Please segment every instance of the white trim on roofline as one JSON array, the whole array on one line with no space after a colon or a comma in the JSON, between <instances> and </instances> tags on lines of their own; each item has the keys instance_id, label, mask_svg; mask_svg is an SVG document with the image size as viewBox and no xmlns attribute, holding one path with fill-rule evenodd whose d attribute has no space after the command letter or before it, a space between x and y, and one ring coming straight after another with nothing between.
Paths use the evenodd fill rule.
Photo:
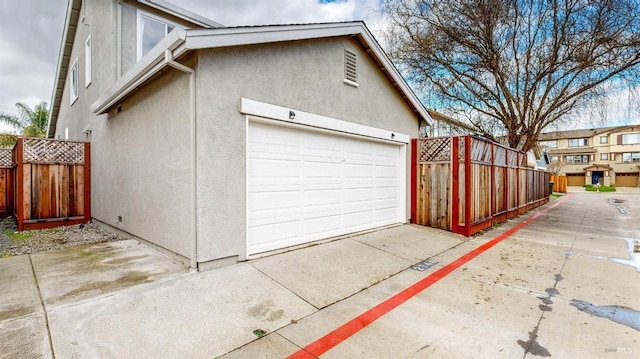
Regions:
<instances>
[{"instance_id":1,"label":"white trim on roofline","mask_svg":"<svg viewBox=\"0 0 640 359\"><path fill-rule=\"evenodd\" d=\"M410 136L405 134L395 132L341 120L327 117L294 109L244 98L241 98L240 112L246 115L255 116L282 121L286 123L306 126L340 132L347 134L354 134L375 139L383 140L392 142L408 144L410 140Z\"/></svg>"},{"instance_id":2,"label":"white trim on roofline","mask_svg":"<svg viewBox=\"0 0 640 359\"><path fill-rule=\"evenodd\" d=\"M209 28L218 28L225 26L221 24L199 15L192 12L176 5L163 0L138 0L139 4L140 3L159 10L165 13L187 21L202 27Z\"/></svg>"},{"instance_id":3,"label":"white trim on roofline","mask_svg":"<svg viewBox=\"0 0 640 359\"><path fill-rule=\"evenodd\" d=\"M431 118L427 111L366 27L362 21L354 22L313 24L291 25L279 25L248 27L208 29L197 29L183 30L176 28L138 63L90 107L95 114L103 114L118 101L125 97L141 84L140 79L147 79L165 66L154 66L161 63L165 49L173 50L180 45L181 52L172 54L174 59L185 51L207 48L213 48L311 39L344 36L359 36L362 43L383 68L383 72L387 73L390 80L399 90L403 96L407 100L418 116L427 121ZM167 44L181 39L180 44L174 44L172 49ZM172 34L178 30L181 31L178 39ZM153 69L154 73L142 73Z\"/></svg>"},{"instance_id":4,"label":"white trim on roofline","mask_svg":"<svg viewBox=\"0 0 640 359\"><path fill-rule=\"evenodd\" d=\"M184 43L186 35L186 31L177 27L162 40L100 97L91 105L90 110L97 115L105 113L118 102L135 90L139 86L166 66L165 55L165 50L175 51L173 55L178 56L185 51L184 47L179 47Z\"/></svg>"}]
</instances>

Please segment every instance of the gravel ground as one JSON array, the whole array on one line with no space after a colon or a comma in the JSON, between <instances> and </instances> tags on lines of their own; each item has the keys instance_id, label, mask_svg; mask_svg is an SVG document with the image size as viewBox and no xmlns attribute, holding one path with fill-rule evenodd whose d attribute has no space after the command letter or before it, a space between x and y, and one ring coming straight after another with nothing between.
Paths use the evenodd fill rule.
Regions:
<instances>
[{"instance_id":1,"label":"gravel ground","mask_svg":"<svg viewBox=\"0 0 640 359\"><path fill-rule=\"evenodd\" d=\"M16 225L14 217L8 217L0 220L0 258L24 254L30 254L39 252L55 250L80 245L124 240L125 238L112 233L105 230L96 224L91 223L82 225L63 226L55 228L38 230L29 230L20 232L16 232Z\"/></svg>"}]
</instances>

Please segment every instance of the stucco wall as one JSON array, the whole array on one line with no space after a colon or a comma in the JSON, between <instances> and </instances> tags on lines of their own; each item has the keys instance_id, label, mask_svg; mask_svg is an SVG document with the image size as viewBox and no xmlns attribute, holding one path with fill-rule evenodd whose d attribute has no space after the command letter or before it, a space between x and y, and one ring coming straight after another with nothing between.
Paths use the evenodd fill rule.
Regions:
<instances>
[{"instance_id":1,"label":"stucco wall","mask_svg":"<svg viewBox=\"0 0 640 359\"><path fill-rule=\"evenodd\" d=\"M97 118L89 111L89 106L110 86L116 81L115 63L116 59L116 29L117 5L115 1L85 0L83 4L84 21L79 23L75 38L67 77L58 117L55 137L65 139L65 129L68 128L70 140L91 140L83 131L92 125ZM85 88L85 72L86 64L84 44L89 35L91 35L92 49L91 61L92 73L92 83ZM78 99L70 106L70 75L73 62L77 57L78 63Z\"/></svg>"},{"instance_id":2,"label":"stucco wall","mask_svg":"<svg viewBox=\"0 0 640 359\"><path fill-rule=\"evenodd\" d=\"M93 185L92 216L99 220L156 244L186 257L190 257L191 235L190 228L190 197L189 140L189 75L168 68L159 76L120 104L121 112L116 108L109 113L109 119L98 121L93 125L92 142L92 177ZM117 222L120 215L122 222Z\"/></svg>"},{"instance_id":3,"label":"stucco wall","mask_svg":"<svg viewBox=\"0 0 640 359\"><path fill-rule=\"evenodd\" d=\"M241 97L402 133L417 137L418 119L383 74L358 44L350 40L337 38L320 40L205 50L200 52L197 71L198 87L197 95L198 131L198 218L199 262L234 256L244 259L246 235L246 195L245 191L246 169L246 118L239 111ZM344 48L357 52L358 62L358 88L344 84ZM407 217L410 204L408 189L407 194ZM407 175L407 189L411 185ZM407 155L407 166L411 158Z\"/></svg>"}]
</instances>

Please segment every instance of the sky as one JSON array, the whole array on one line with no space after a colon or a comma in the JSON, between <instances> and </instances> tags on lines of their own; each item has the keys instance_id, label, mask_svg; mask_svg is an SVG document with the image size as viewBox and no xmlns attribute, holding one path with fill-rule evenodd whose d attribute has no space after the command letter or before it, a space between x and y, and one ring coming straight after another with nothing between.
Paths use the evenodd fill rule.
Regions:
<instances>
[{"instance_id":1,"label":"sky","mask_svg":"<svg viewBox=\"0 0 640 359\"><path fill-rule=\"evenodd\" d=\"M21 101L32 108L37 104L43 101L50 103L68 0L0 0L0 112L12 115L19 115L14 105ZM170 0L170 2L227 26L306 23L363 20L379 42L384 21L378 11L379 0ZM640 114L637 105L632 109L626 105L630 102L636 102L629 94L627 89L620 88L612 90L612 95L602 104L582 111L577 115L581 118L572 123L582 123L581 127L620 125L640 122ZM8 131L8 127L0 125L0 131ZM636 99L640 96L632 96Z\"/></svg>"},{"instance_id":2,"label":"sky","mask_svg":"<svg viewBox=\"0 0 640 359\"><path fill-rule=\"evenodd\" d=\"M17 116L18 112L15 106L16 102L23 102L32 108L43 100L50 104L67 6L67 0L0 0L0 112ZM375 35L380 22L380 16L377 10L378 0L170 0L170 2L227 26L279 24L364 20L369 28ZM0 131L12 130L6 126L0 125Z\"/></svg>"}]
</instances>

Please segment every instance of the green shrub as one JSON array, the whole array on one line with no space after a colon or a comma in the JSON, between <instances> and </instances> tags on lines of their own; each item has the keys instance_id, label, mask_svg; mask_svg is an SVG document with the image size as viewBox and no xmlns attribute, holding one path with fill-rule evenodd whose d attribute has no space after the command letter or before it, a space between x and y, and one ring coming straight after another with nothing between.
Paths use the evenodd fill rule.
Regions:
<instances>
[{"instance_id":1,"label":"green shrub","mask_svg":"<svg viewBox=\"0 0 640 359\"><path fill-rule=\"evenodd\" d=\"M596 187L592 185L586 185L585 188L586 191L597 192L595 191L604 192L616 192L616 191L615 187L607 186L602 186Z\"/></svg>"},{"instance_id":2,"label":"green shrub","mask_svg":"<svg viewBox=\"0 0 640 359\"><path fill-rule=\"evenodd\" d=\"M595 187L591 184L585 184L583 187L588 188L590 188Z\"/></svg>"}]
</instances>

